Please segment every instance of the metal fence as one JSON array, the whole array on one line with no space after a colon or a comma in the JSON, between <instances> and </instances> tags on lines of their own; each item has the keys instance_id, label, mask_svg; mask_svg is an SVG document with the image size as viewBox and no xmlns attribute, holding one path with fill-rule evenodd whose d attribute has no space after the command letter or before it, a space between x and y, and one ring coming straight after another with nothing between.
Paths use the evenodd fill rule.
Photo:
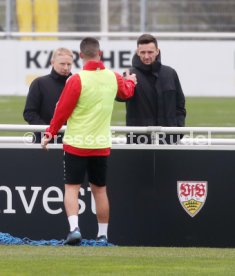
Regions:
<instances>
[{"instance_id":1,"label":"metal fence","mask_svg":"<svg viewBox=\"0 0 235 276\"><path fill-rule=\"evenodd\" d=\"M206 150L210 149L217 150L235 150L235 141L234 137L235 131L235 127L165 127L157 126L137 127L115 126L111 126L112 149L152 149L156 148L161 149L174 149L178 150L180 149L185 150L189 149L200 150ZM42 146L33 143L34 132L39 131L44 132L48 126L42 125L24 125L0 124L0 148L39 148ZM126 144L126 134L134 135L137 133L141 134L146 133L150 134L154 137L152 145L143 143L136 145L130 145ZM178 133L184 134L183 139L177 144L167 145L158 135L173 134L180 134ZM14 137L16 136L2 136L2 132L21 132L22 136ZM62 148L61 144L54 143L49 145L50 148ZM63 126L60 130L60 132L64 132L67 126ZM212 136L218 135L220 136L216 138ZM161 141L164 143L159 143Z\"/></svg>"},{"instance_id":2,"label":"metal fence","mask_svg":"<svg viewBox=\"0 0 235 276\"><path fill-rule=\"evenodd\" d=\"M90 31L92 32L101 31L102 27L102 21L105 25L106 31L113 32L156 32L160 31L167 32L179 31L196 32L212 31L213 32L235 32L235 0L140 0L70 0L58 0L59 8L59 17L58 28L60 32L83 32ZM4 31L18 31L18 24L16 14L16 0L0 0L0 27ZM25 18L29 15L25 12ZM31 0L33 5L34 0Z\"/></svg>"}]
</instances>

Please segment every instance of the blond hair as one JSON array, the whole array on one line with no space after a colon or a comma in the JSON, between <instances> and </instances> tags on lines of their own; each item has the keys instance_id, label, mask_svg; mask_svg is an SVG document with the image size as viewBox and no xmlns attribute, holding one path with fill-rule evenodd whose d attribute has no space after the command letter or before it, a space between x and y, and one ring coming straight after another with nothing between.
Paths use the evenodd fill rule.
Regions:
<instances>
[{"instance_id":1,"label":"blond hair","mask_svg":"<svg viewBox=\"0 0 235 276\"><path fill-rule=\"evenodd\" d=\"M53 51L52 57L51 60L56 60L54 59L58 56L64 55L67 55L73 58L73 52L69 49L61 47L62 48L59 48Z\"/></svg>"}]
</instances>

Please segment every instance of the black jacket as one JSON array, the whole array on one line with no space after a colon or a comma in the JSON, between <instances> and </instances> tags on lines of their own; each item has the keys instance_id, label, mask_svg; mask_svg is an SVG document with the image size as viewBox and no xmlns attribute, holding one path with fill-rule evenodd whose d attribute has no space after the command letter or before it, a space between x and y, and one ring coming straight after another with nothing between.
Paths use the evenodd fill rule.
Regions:
<instances>
[{"instance_id":1,"label":"black jacket","mask_svg":"<svg viewBox=\"0 0 235 276\"><path fill-rule=\"evenodd\" d=\"M126 107L127 111L126 118L126 126L178 126L180 127L185 125L185 118L186 114L185 105L185 99L177 73L173 68L161 64L160 53L155 62L151 65L146 65L142 63L136 53L133 58L131 72L136 74L138 83L136 86L134 96L126 102Z\"/></svg>"},{"instance_id":2,"label":"black jacket","mask_svg":"<svg viewBox=\"0 0 235 276\"><path fill-rule=\"evenodd\" d=\"M40 77L34 80L30 85L23 114L24 119L31 125L49 125L54 113L55 107L58 100L65 85L67 79L71 74L68 76L62 76L57 73L53 68L49 75ZM40 133L35 135L37 136L36 142L40 142Z\"/></svg>"}]
</instances>

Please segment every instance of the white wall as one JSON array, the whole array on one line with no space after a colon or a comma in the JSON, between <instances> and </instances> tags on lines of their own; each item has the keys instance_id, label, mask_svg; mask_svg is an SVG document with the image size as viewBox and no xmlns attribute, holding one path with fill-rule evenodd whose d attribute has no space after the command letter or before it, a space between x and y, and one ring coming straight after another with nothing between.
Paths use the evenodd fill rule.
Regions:
<instances>
[{"instance_id":1,"label":"white wall","mask_svg":"<svg viewBox=\"0 0 235 276\"><path fill-rule=\"evenodd\" d=\"M162 63L175 68L179 76L185 96L235 96L235 41L198 41L186 40L182 41L178 40L171 41L163 40L159 40L159 45L162 55ZM56 47L66 47L71 49L77 53L80 41L76 40L72 41L8 41L0 40L0 95L27 95L29 83L37 76L43 75L50 72L50 67L46 66L50 59L50 54ZM104 62L106 66L122 73L126 67L131 66L131 60L136 48L136 41L121 40L109 41L105 40L101 42L101 47L104 53L104 58L110 59ZM82 65L76 56L76 61L73 67L73 73L79 70ZM27 54L32 60L27 59Z\"/></svg>"}]
</instances>

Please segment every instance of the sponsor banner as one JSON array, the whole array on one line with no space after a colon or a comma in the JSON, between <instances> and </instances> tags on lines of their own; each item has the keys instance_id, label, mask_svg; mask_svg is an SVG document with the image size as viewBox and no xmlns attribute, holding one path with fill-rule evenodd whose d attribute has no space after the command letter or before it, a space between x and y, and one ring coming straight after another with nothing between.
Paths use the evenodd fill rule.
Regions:
<instances>
[{"instance_id":1,"label":"sponsor banner","mask_svg":"<svg viewBox=\"0 0 235 276\"><path fill-rule=\"evenodd\" d=\"M29 187L25 186L17 186L13 187L4 185L0 185L0 191L1 197L4 193L5 197L5 202L3 201L0 202L0 214L16 214L20 213L31 214L35 211L36 206L39 200L41 203L41 212L42 212L48 215L60 215L63 211L63 189L56 186L52 186L45 188L41 186L33 186ZM85 211L87 207L86 201L84 200L85 196L90 198L90 204L91 208L90 211L94 214L96 214L95 203L90 187L80 188L80 199L78 200L79 208L79 213L82 215ZM17 201L21 202L20 207L17 210L13 203Z\"/></svg>"},{"instance_id":2,"label":"sponsor banner","mask_svg":"<svg viewBox=\"0 0 235 276\"><path fill-rule=\"evenodd\" d=\"M173 67L178 73L184 92L186 96L235 96L235 41L205 41L177 40L171 41L159 40L159 47L161 51L162 59L162 63ZM1 65L0 69L1 81L0 95L27 95L29 85L34 78L49 73L50 69L50 59L53 50L59 47L66 47L74 50L74 62L72 72L74 73L80 70L82 65L78 52L80 41L4 41L2 40L0 44L0 50L2 54L0 58ZM109 41L105 40L101 42L101 47L103 51L103 59L107 67L121 73L127 68L131 66L131 61L136 48L136 40L115 40Z\"/></svg>"},{"instance_id":3,"label":"sponsor banner","mask_svg":"<svg viewBox=\"0 0 235 276\"><path fill-rule=\"evenodd\" d=\"M234 175L235 150L181 150L135 149L131 148L121 150L113 149L108 161L107 185L110 207L110 220L108 230L109 241L119 246L168 246L172 247L185 246L196 247L200 246L209 247L235 247L235 241L234 196L235 192ZM47 239L61 239L66 237L69 231L69 226L63 203L64 190L63 175L63 153L61 149L52 149L46 152L41 149L31 148L11 149L5 148L0 149L0 165L1 169L0 182L0 231L18 237L27 237L34 240ZM97 223L94 199L87 181L81 187L78 204L80 210L79 225L84 239L94 239L97 234ZM178 187L178 194L177 196L176 182Z\"/></svg>"}]
</instances>

